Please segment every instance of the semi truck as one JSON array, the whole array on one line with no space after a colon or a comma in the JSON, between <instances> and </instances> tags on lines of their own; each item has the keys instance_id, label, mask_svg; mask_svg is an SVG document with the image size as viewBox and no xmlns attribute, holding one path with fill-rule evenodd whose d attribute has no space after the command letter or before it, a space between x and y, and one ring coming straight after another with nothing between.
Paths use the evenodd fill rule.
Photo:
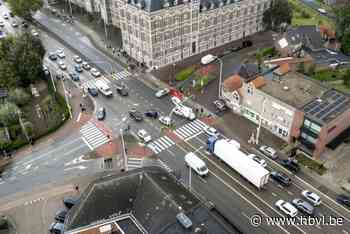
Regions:
<instances>
[{"instance_id":1,"label":"semi truck","mask_svg":"<svg viewBox=\"0 0 350 234\"><path fill-rule=\"evenodd\" d=\"M207 143L207 148L209 152L217 157L233 170L234 170L242 176L252 184L259 189L263 188L268 182L270 172L250 158L246 154L240 150L240 144L232 139L219 139L216 137L209 137Z\"/></svg>"}]
</instances>

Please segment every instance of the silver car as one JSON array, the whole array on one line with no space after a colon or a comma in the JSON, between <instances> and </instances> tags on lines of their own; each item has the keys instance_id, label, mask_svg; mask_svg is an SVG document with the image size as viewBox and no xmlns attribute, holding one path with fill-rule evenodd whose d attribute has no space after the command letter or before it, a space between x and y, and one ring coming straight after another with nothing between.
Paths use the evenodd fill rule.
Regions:
<instances>
[{"instance_id":1,"label":"silver car","mask_svg":"<svg viewBox=\"0 0 350 234\"><path fill-rule=\"evenodd\" d=\"M265 155L273 159L277 159L278 157L276 150L271 147L264 145L260 147L259 150L260 151Z\"/></svg>"},{"instance_id":2,"label":"silver car","mask_svg":"<svg viewBox=\"0 0 350 234\"><path fill-rule=\"evenodd\" d=\"M314 207L309 203L301 199L297 198L293 200L292 203L297 209L304 213L311 215L313 215L314 211Z\"/></svg>"}]
</instances>

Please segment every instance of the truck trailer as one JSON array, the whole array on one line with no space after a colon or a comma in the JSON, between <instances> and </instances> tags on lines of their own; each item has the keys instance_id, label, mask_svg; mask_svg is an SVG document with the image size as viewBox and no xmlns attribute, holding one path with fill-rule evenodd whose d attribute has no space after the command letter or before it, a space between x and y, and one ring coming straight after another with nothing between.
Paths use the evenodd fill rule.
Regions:
<instances>
[{"instance_id":1,"label":"truck trailer","mask_svg":"<svg viewBox=\"0 0 350 234\"><path fill-rule=\"evenodd\" d=\"M242 176L259 189L263 188L264 185L268 183L269 176L270 172L250 158L246 154L240 150L240 145L235 141L231 139L219 139L215 137L209 137L207 143L208 151L216 156L228 166L234 170Z\"/></svg>"}]
</instances>

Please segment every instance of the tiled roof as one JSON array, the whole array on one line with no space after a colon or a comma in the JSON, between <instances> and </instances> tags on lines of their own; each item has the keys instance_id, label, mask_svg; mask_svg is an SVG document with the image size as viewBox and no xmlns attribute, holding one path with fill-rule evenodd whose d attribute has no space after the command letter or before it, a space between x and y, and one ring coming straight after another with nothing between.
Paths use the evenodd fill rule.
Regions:
<instances>
[{"instance_id":1,"label":"tiled roof","mask_svg":"<svg viewBox=\"0 0 350 234\"><path fill-rule=\"evenodd\" d=\"M251 81L253 83L254 87L258 89L259 88L267 84L266 83L266 82L264 78L265 77L259 76L258 77Z\"/></svg>"},{"instance_id":2,"label":"tiled roof","mask_svg":"<svg viewBox=\"0 0 350 234\"><path fill-rule=\"evenodd\" d=\"M230 92L234 92L233 91L237 90L242 87L243 83L242 85L242 80L240 76L238 75L234 75L230 77L225 80L223 84L225 89Z\"/></svg>"},{"instance_id":3,"label":"tiled roof","mask_svg":"<svg viewBox=\"0 0 350 234\"><path fill-rule=\"evenodd\" d=\"M290 68L289 63L285 63L281 64L275 71L274 69L274 73L281 76L284 75L290 71Z\"/></svg>"}]
</instances>

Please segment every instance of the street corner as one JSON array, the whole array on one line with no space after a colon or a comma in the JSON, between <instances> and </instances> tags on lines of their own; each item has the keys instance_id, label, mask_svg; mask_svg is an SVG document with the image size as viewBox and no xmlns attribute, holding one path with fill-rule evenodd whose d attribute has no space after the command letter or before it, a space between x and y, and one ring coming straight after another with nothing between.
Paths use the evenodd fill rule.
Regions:
<instances>
[{"instance_id":1,"label":"street corner","mask_svg":"<svg viewBox=\"0 0 350 234\"><path fill-rule=\"evenodd\" d=\"M119 141L117 140L113 140L99 147L95 150L96 156L97 158L106 157L110 157L114 155L122 153L121 152L121 145Z\"/></svg>"},{"instance_id":2,"label":"street corner","mask_svg":"<svg viewBox=\"0 0 350 234\"><path fill-rule=\"evenodd\" d=\"M216 123L217 119L215 116L210 116L208 117L204 117L199 119L204 123L208 125L212 125Z\"/></svg>"},{"instance_id":3,"label":"street corner","mask_svg":"<svg viewBox=\"0 0 350 234\"><path fill-rule=\"evenodd\" d=\"M180 137L175 134L173 130L169 129L164 129L164 132L166 136L167 136L173 141L177 144L183 141Z\"/></svg>"},{"instance_id":4,"label":"street corner","mask_svg":"<svg viewBox=\"0 0 350 234\"><path fill-rule=\"evenodd\" d=\"M137 145L136 145L128 149L128 153L127 153L129 157L134 158L141 158L150 157L154 154L152 150L145 146Z\"/></svg>"}]
</instances>

